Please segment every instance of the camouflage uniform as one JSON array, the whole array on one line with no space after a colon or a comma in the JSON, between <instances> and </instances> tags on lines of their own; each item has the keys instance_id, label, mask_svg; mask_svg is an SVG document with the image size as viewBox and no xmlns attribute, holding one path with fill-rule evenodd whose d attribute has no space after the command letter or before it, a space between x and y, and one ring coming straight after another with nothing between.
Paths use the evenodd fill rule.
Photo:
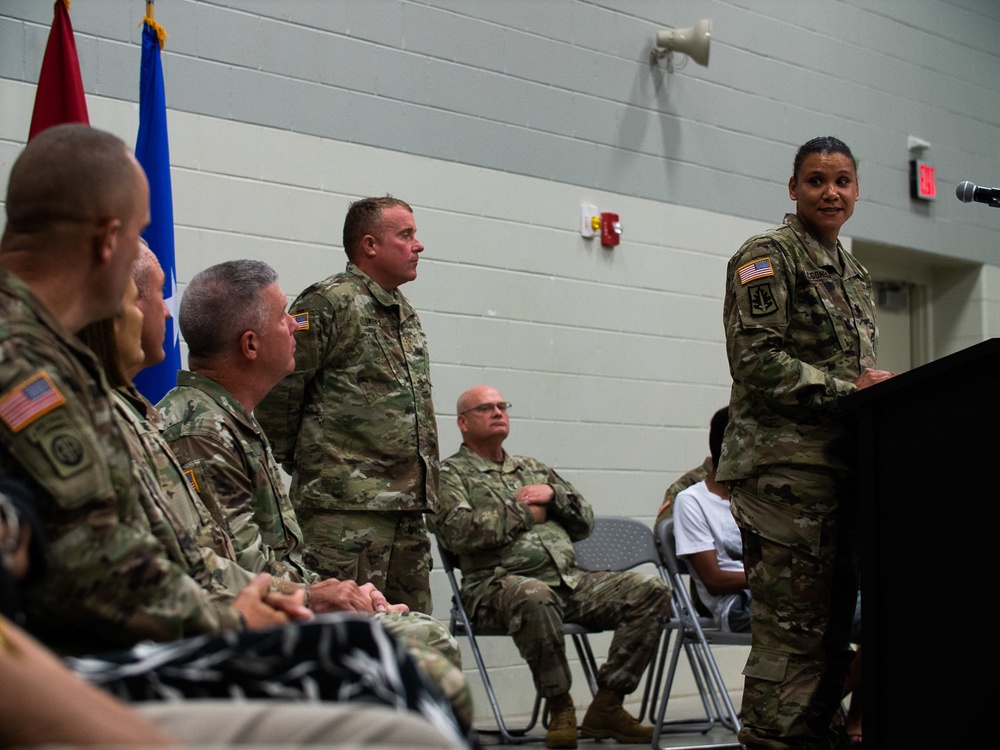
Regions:
<instances>
[{"instance_id":1,"label":"camouflage uniform","mask_svg":"<svg viewBox=\"0 0 1000 750\"><path fill-rule=\"evenodd\" d=\"M127 443L142 504L153 532L167 550L172 560L180 565L205 588L224 601L229 601L251 582L253 574L237 564L234 550L225 529L219 525L185 480L181 466L159 432L160 416L156 409L133 388L113 391L115 411Z\"/></svg>"},{"instance_id":2,"label":"camouflage uniform","mask_svg":"<svg viewBox=\"0 0 1000 750\"><path fill-rule=\"evenodd\" d=\"M413 610L431 612L429 577L432 561L423 515L434 503L438 481L439 457L426 342L415 310L398 289L389 293L349 262L346 271L306 288L289 309L299 323L296 339L296 369L254 409L278 458L293 477L290 492L306 537L305 559L312 569L324 575L373 583L392 601L404 602Z\"/></svg>"},{"instance_id":3,"label":"camouflage uniform","mask_svg":"<svg viewBox=\"0 0 1000 750\"><path fill-rule=\"evenodd\" d=\"M320 581L320 576L304 565L298 552L302 545L302 533L281 479L280 472L259 422L220 384L196 372L180 371L177 386L165 395L160 404L164 438L182 465L184 474L212 515L227 532L238 563L255 572L266 571L279 578L305 584ZM472 715L471 696L461 671L461 657L457 643L444 625L425 614L414 612L375 615L389 632L408 645L414 659L442 688L460 717L471 725ZM214 547L214 539L202 537L202 543ZM226 555L225 548L215 547L220 555Z\"/></svg>"},{"instance_id":4,"label":"camouflage uniform","mask_svg":"<svg viewBox=\"0 0 1000 750\"><path fill-rule=\"evenodd\" d=\"M0 268L0 472L26 481L34 492L48 540L48 566L44 576L25 591L30 629L53 649L77 653L131 645L142 639L165 640L241 627L241 615L229 605L211 600L207 592L168 556L146 521L121 428L116 424L109 385L94 355L66 330L20 279Z\"/></svg>"},{"instance_id":5,"label":"camouflage uniform","mask_svg":"<svg viewBox=\"0 0 1000 750\"><path fill-rule=\"evenodd\" d=\"M624 695L634 691L651 657L669 614L669 588L658 578L632 572L585 572L576 567L573 541L588 537L593 527L593 511L572 485L536 459L505 454L503 464L484 459L463 445L457 453L443 461L438 506L430 525L443 545L458 555L463 573L463 602L478 625L506 628L532 672L538 692L548 698L568 692L571 682L562 632L563 620L615 631L607 660L599 669L598 686ZM528 506L512 499L520 486L549 483L556 495L547 506L549 520L536 526Z\"/></svg>"},{"instance_id":6,"label":"camouflage uniform","mask_svg":"<svg viewBox=\"0 0 1000 750\"><path fill-rule=\"evenodd\" d=\"M838 408L838 399L857 390L853 382L864 368L875 367L876 324L872 285L868 272L838 245L835 252L824 248L790 213L781 226L749 239L729 263L724 311L730 367L733 378L730 411L717 477L732 487L731 506L744 538L744 560L754 603L752 611L753 646L745 670L743 743L752 748L832 747L828 726L838 705L851 656L847 641L857 594L859 545L855 430Z\"/></svg>"}]
</instances>

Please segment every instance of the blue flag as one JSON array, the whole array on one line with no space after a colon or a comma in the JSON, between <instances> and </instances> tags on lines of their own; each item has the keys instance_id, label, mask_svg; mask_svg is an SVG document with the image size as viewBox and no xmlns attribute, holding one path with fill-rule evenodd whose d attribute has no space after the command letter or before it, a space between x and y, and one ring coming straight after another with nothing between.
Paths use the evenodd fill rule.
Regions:
<instances>
[{"instance_id":1,"label":"blue flag","mask_svg":"<svg viewBox=\"0 0 1000 750\"><path fill-rule=\"evenodd\" d=\"M161 364L144 369L134 380L135 385L148 400L155 404L176 384L176 375L181 366L178 330L176 324L177 293L171 184L165 97L160 51L160 40L166 36L161 27L147 17L143 26L140 81L139 112L139 124L135 155L144 169L149 182L151 222L142 235L157 257L165 275L164 297L171 312L171 318L167 321L164 348L167 355Z\"/></svg>"}]
</instances>

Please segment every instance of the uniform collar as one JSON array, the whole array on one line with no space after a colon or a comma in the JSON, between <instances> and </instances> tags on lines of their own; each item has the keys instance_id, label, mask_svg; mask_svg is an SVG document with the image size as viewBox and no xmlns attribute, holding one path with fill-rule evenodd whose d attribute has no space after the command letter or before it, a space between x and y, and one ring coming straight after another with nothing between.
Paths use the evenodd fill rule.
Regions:
<instances>
[{"instance_id":1,"label":"uniform collar","mask_svg":"<svg viewBox=\"0 0 1000 750\"><path fill-rule=\"evenodd\" d=\"M390 292L386 290L354 264L348 261L346 272L356 277L360 283L364 284L371 294L383 307L398 307L401 320L405 320L413 314L413 309L406 297L397 289Z\"/></svg>"},{"instance_id":2,"label":"uniform collar","mask_svg":"<svg viewBox=\"0 0 1000 750\"><path fill-rule=\"evenodd\" d=\"M177 386L194 388L203 392L235 420L255 432L262 434L262 430L256 420L239 402L231 393L214 380L195 372L184 370L178 371Z\"/></svg>"},{"instance_id":3,"label":"uniform collar","mask_svg":"<svg viewBox=\"0 0 1000 750\"><path fill-rule=\"evenodd\" d=\"M791 228L798 238L812 261L816 266L825 267L845 277L857 275L858 271L857 264L851 255L847 253L838 239L835 251L831 251L807 230L797 215L793 213L785 213L783 224Z\"/></svg>"}]
</instances>

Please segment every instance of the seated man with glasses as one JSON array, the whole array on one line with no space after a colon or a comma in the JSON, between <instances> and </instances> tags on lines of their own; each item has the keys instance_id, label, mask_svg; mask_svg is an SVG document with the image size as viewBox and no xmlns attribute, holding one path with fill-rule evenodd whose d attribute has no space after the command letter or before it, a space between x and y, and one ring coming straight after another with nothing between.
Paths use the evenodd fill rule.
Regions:
<instances>
[{"instance_id":1,"label":"seated man with glasses","mask_svg":"<svg viewBox=\"0 0 1000 750\"><path fill-rule=\"evenodd\" d=\"M429 524L443 546L460 557L464 605L477 626L506 628L529 665L538 692L547 699L551 716L545 742L548 748L576 748L578 739L576 713L570 693L571 681L562 632L563 619L582 625L615 631L607 661L601 666L597 679L599 690L583 719L580 736L629 743L649 743L653 728L642 725L622 708L624 696L634 691L653 654L669 611L670 590L658 577L632 572L585 572L577 568L572 542L588 537L593 527L593 510L572 485L535 458L509 455L502 446L509 433L508 412L511 406L495 388L483 385L464 392L457 402L457 423L464 440L458 452L442 462L438 502Z\"/></svg>"}]
</instances>

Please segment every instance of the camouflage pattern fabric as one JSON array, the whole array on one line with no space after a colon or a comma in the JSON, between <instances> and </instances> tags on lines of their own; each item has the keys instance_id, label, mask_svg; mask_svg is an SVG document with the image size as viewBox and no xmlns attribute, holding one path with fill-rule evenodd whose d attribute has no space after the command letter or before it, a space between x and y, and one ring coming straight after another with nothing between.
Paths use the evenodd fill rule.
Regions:
<instances>
[{"instance_id":1,"label":"camouflage pattern fabric","mask_svg":"<svg viewBox=\"0 0 1000 750\"><path fill-rule=\"evenodd\" d=\"M854 382L863 368L875 367L876 327L872 281L866 269L840 246L831 252L806 232L795 215L787 214L784 225L749 239L728 263L724 312L728 357L733 380L729 419L716 478L722 481L752 477L760 467L772 464L810 465L852 471L856 463L854 436L838 408L838 399L857 390ZM756 263L761 270L748 274L747 266Z\"/></svg>"},{"instance_id":2,"label":"camouflage pattern fabric","mask_svg":"<svg viewBox=\"0 0 1000 750\"><path fill-rule=\"evenodd\" d=\"M229 601L252 581L253 574L237 564L231 542L225 531L213 518L184 478L182 468L157 429L161 418L155 408L133 388L114 390L115 413L127 442L142 504L153 532L168 552L171 558L212 594L223 601ZM211 543L203 544L200 540L207 539Z\"/></svg>"},{"instance_id":3,"label":"camouflage pattern fabric","mask_svg":"<svg viewBox=\"0 0 1000 750\"><path fill-rule=\"evenodd\" d=\"M315 582L319 577L306 567L301 556L303 536L294 510L285 492L280 473L259 423L228 391L213 380L194 372L179 371L177 386L169 391L158 404L161 415L163 436L180 463L189 483L231 539L238 564L252 572L268 572L274 576L298 582Z\"/></svg>"},{"instance_id":4,"label":"camouflage pattern fabric","mask_svg":"<svg viewBox=\"0 0 1000 750\"><path fill-rule=\"evenodd\" d=\"M702 464L686 472L667 488L657 516L654 528L673 516L673 504L677 494L687 488L705 479L708 475L712 468L712 461L711 456L707 456Z\"/></svg>"},{"instance_id":5,"label":"camouflage pattern fabric","mask_svg":"<svg viewBox=\"0 0 1000 750\"><path fill-rule=\"evenodd\" d=\"M829 723L839 707L844 683L853 655L849 642L858 598L859 532L859 504L845 499L857 497L857 486L834 470L773 466L753 480L746 480L733 488L731 504L744 540L744 563L752 596L751 615L752 648L744 669L743 726L739 740L749 747L782 750L789 748L836 748Z\"/></svg>"},{"instance_id":6,"label":"camouflage pattern fabric","mask_svg":"<svg viewBox=\"0 0 1000 750\"><path fill-rule=\"evenodd\" d=\"M481 457L463 445L457 453L443 461L437 511L431 516L431 527L444 547L459 555L464 605L479 625L506 628L532 671L537 690L547 698L568 692L571 678L566 660L562 624L566 620L615 631L608 657L598 672L598 686L623 694L633 692L649 662L669 615L669 588L658 578L637 573L585 572L576 567L573 541L588 537L593 527L593 510L570 483L536 459L505 454L502 465ZM549 520L536 526L526 506L512 499L519 487L532 484L550 484L556 494L548 506Z\"/></svg>"},{"instance_id":7,"label":"camouflage pattern fabric","mask_svg":"<svg viewBox=\"0 0 1000 750\"><path fill-rule=\"evenodd\" d=\"M354 580L361 584L370 582L384 594L390 602L406 604L413 611L430 612L432 605L428 583L432 562L429 539L423 514L412 512L365 512L351 511L332 514L303 508L299 516L306 539L323 541L305 543L303 558L308 566L323 577Z\"/></svg>"},{"instance_id":8,"label":"camouflage pattern fabric","mask_svg":"<svg viewBox=\"0 0 1000 750\"><path fill-rule=\"evenodd\" d=\"M474 709L471 692L463 674L461 655L457 641L443 624L429 615L414 611L380 613L374 616L385 629L408 648L411 656L422 670L447 698L455 714L464 725L471 728L474 717Z\"/></svg>"},{"instance_id":9,"label":"camouflage pattern fabric","mask_svg":"<svg viewBox=\"0 0 1000 750\"><path fill-rule=\"evenodd\" d=\"M229 607L210 600L206 591L168 556L162 544L153 535L142 508L124 437L115 419L110 389L95 356L67 331L19 279L0 268L0 472L26 482L34 494L49 544L47 572L25 592L29 631L51 648L68 654L129 646L143 639L170 640L239 626L238 614Z\"/></svg>"},{"instance_id":10,"label":"camouflage pattern fabric","mask_svg":"<svg viewBox=\"0 0 1000 750\"><path fill-rule=\"evenodd\" d=\"M401 713L412 712L420 714L460 748L480 746L469 724L458 722L437 687L422 677L403 645L372 620L344 614L327 614L306 623L295 623L279 628L190 639L168 644L143 644L131 650L82 659L69 659L66 666L124 701L133 702L186 698L245 699L261 698L300 702L330 701L385 705Z\"/></svg>"},{"instance_id":11,"label":"camouflage pattern fabric","mask_svg":"<svg viewBox=\"0 0 1000 750\"><path fill-rule=\"evenodd\" d=\"M398 289L389 293L351 263L345 271L306 288L289 309L300 324L296 333L296 369L254 409L278 457L292 477L290 494L297 510L336 515L346 511L377 512L425 512L434 504L438 483L439 455L426 340L414 309ZM388 589L383 592L414 608L407 591ZM329 540L307 536L311 548L317 550ZM430 605L429 582L417 582ZM397 576L386 569L382 576L388 581ZM333 550L332 556L341 557L347 550ZM432 566L428 544L426 570Z\"/></svg>"},{"instance_id":12,"label":"camouflage pattern fabric","mask_svg":"<svg viewBox=\"0 0 1000 750\"><path fill-rule=\"evenodd\" d=\"M839 245L829 250L807 232L795 215L788 214L782 226L749 239L729 262L723 311L732 383L729 419L716 478L732 486L731 506L744 538L744 559L753 599L751 614L754 641L746 669L742 741L755 748L827 747L826 732L848 669L847 636L857 591L857 448L855 427L838 409L838 399L857 390L854 381L864 368L876 366L877 329L872 284L868 271Z\"/></svg>"},{"instance_id":13,"label":"camouflage pattern fabric","mask_svg":"<svg viewBox=\"0 0 1000 750\"><path fill-rule=\"evenodd\" d=\"M227 530L235 559L255 572L265 572L288 581L310 583L320 580L322 576L304 564L300 555L302 533L280 477L280 471L259 424L220 384L200 374L180 371L177 385L159 403L165 438L186 472L191 472L199 497L223 517L223 528ZM378 614L388 631L410 646L413 657L450 699L457 713L472 723L472 697L464 678L458 645L445 626L433 618L415 612ZM214 539L201 535L202 544L212 545ZM335 576L341 580L358 580L350 576ZM216 545L215 551L224 556L225 549ZM423 524L420 514L411 514Z\"/></svg>"}]
</instances>

